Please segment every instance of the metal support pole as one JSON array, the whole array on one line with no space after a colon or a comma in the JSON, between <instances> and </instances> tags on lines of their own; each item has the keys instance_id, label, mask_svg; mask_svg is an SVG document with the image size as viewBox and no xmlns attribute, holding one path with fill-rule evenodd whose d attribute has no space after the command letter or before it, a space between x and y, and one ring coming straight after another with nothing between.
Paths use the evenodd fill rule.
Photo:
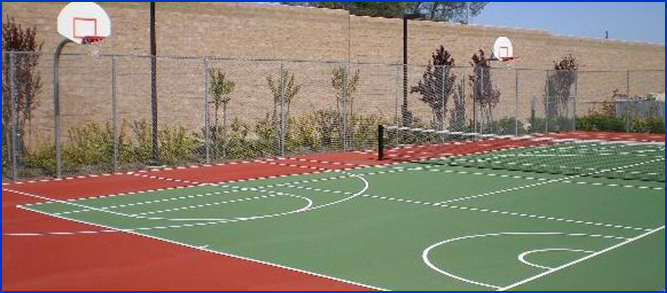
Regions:
<instances>
[{"instance_id":1,"label":"metal support pole","mask_svg":"<svg viewBox=\"0 0 667 293\"><path fill-rule=\"evenodd\" d=\"M399 85L400 72L400 68L398 65L396 68L395 83L396 87L395 88L395 124L396 128L395 137L395 147L398 147L399 141L399 131L398 127L403 126L401 122L400 116L399 97L398 91L399 89L398 85Z\"/></svg>"},{"instance_id":2,"label":"metal support pole","mask_svg":"<svg viewBox=\"0 0 667 293\"><path fill-rule=\"evenodd\" d=\"M627 95L626 104L626 132L630 132L630 121L631 123L630 117L630 113L631 109L630 109L632 102L631 104L630 93L630 70L626 70L626 97Z\"/></svg>"},{"instance_id":3,"label":"metal support pole","mask_svg":"<svg viewBox=\"0 0 667 293\"><path fill-rule=\"evenodd\" d=\"M119 147L118 121L117 112L117 56L113 56L111 60L112 60L112 96L112 112L113 134L113 169L116 173L118 169Z\"/></svg>"},{"instance_id":4,"label":"metal support pole","mask_svg":"<svg viewBox=\"0 0 667 293\"><path fill-rule=\"evenodd\" d=\"M10 149L12 169L12 179L17 181L18 177L18 169L17 154L18 150L17 133L17 109L18 91L16 83L16 68L17 64L16 59L17 58L16 53L11 52L9 53L10 63L10 67L9 76L10 82L11 100L10 104L11 118L11 145Z\"/></svg>"},{"instance_id":5,"label":"metal support pole","mask_svg":"<svg viewBox=\"0 0 667 293\"><path fill-rule=\"evenodd\" d=\"M347 134L346 129L347 125L346 120L347 119L346 106L347 105L346 101L347 95L346 97L347 69L347 65L342 67L341 92L341 119L342 127L341 131L342 149L344 152L346 149L346 138Z\"/></svg>"},{"instance_id":6,"label":"metal support pole","mask_svg":"<svg viewBox=\"0 0 667 293\"><path fill-rule=\"evenodd\" d=\"M402 113L403 125L411 125L408 109L408 90L407 86L408 80L408 21L406 17L405 17L403 19L403 96Z\"/></svg>"},{"instance_id":7,"label":"metal support pole","mask_svg":"<svg viewBox=\"0 0 667 293\"><path fill-rule=\"evenodd\" d=\"M56 177L62 177L62 169L61 146L61 138L60 115L59 92L59 66L60 56L64 46L72 41L68 39L64 39L57 47L54 53L53 83L53 93L54 115L54 134L56 158Z\"/></svg>"},{"instance_id":8,"label":"metal support pole","mask_svg":"<svg viewBox=\"0 0 667 293\"><path fill-rule=\"evenodd\" d=\"M549 113L549 70L547 70L546 73L546 80L545 99L545 126L544 133L548 133Z\"/></svg>"},{"instance_id":9,"label":"metal support pole","mask_svg":"<svg viewBox=\"0 0 667 293\"><path fill-rule=\"evenodd\" d=\"M519 106L519 70L515 68L515 127L514 136L518 136L519 132L518 130L519 118L519 114L518 110Z\"/></svg>"},{"instance_id":10,"label":"metal support pole","mask_svg":"<svg viewBox=\"0 0 667 293\"><path fill-rule=\"evenodd\" d=\"M285 145L285 113L284 109L285 97L285 80L283 63L281 61L280 66L280 116L279 139L280 155L284 157Z\"/></svg>"},{"instance_id":11,"label":"metal support pole","mask_svg":"<svg viewBox=\"0 0 667 293\"><path fill-rule=\"evenodd\" d=\"M575 71L575 80L574 87L573 106L573 115L572 130L576 130L577 109L578 86L578 73L579 72Z\"/></svg>"},{"instance_id":12,"label":"metal support pole","mask_svg":"<svg viewBox=\"0 0 667 293\"><path fill-rule=\"evenodd\" d=\"M204 57L203 61L204 75L204 124L205 146L205 160L207 164L210 164L210 148L211 144L210 133L210 111L209 106L210 84L209 61L208 57ZM217 130L217 124L216 126L216 132Z\"/></svg>"},{"instance_id":13,"label":"metal support pole","mask_svg":"<svg viewBox=\"0 0 667 293\"><path fill-rule=\"evenodd\" d=\"M441 124L441 130L445 130L445 114L446 108L445 101L445 73L447 69L446 65L442 65L441 74L441 103L441 118L440 116Z\"/></svg>"},{"instance_id":14,"label":"metal support pole","mask_svg":"<svg viewBox=\"0 0 667 293\"><path fill-rule=\"evenodd\" d=\"M151 81L151 110L152 118L151 116L152 126L152 161L149 165L155 166L159 166L158 137L158 112L157 89L157 73L156 54L157 56L155 29L155 2L150 2L149 17L150 45L149 43L150 57Z\"/></svg>"}]
</instances>

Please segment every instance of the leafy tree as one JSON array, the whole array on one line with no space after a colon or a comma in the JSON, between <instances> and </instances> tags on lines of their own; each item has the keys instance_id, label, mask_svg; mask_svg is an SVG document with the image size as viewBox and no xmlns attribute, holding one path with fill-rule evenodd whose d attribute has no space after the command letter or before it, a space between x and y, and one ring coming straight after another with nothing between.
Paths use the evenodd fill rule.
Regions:
<instances>
[{"instance_id":1,"label":"leafy tree","mask_svg":"<svg viewBox=\"0 0 667 293\"><path fill-rule=\"evenodd\" d=\"M223 114L222 112L223 122L222 131L224 137L227 127L227 106L231 98L229 95L235 88L235 83L227 78L226 77L225 73L218 69L210 69L209 71L210 85L212 100L211 102L214 106L214 122L213 141L217 140L217 135L219 124L219 118L218 120L220 106L222 106Z\"/></svg>"},{"instance_id":2,"label":"leafy tree","mask_svg":"<svg viewBox=\"0 0 667 293\"><path fill-rule=\"evenodd\" d=\"M479 14L488 2L281 2L284 4L336 9L344 9L355 15L366 16L397 17L401 17L406 13L419 13L423 14L425 19L443 21L465 22L467 16L475 16Z\"/></svg>"},{"instance_id":3,"label":"leafy tree","mask_svg":"<svg viewBox=\"0 0 667 293\"><path fill-rule=\"evenodd\" d=\"M451 73L452 66L454 66L454 61L449 52L445 50L442 45L432 54L432 58L427 66L422 78L418 83L418 85L411 88L411 93L418 93L421 95L420 100L426 103L432 110L434 117L433 121L437 122L437 124L444 128L446 106L456 78L455 74Z\"/></svg>"},{"instance_id":4,"label":"leafy tree","mask_svg":"<svg viewBox=\"0 0 667 293\"><path fill-rule=\"evenodd\" d=\"M472 55L470 64L473 68L474 74L468 77L471 86L473 90L472 94L474 106L479 108L482 120L478 122L483 126L491 122L493 118L493 110L499 101L500 93L498 89L493 87L492 77L490 67L489 60L486 59L484 51L480 49L478 53L480 55L474 54Z\"/></svg>"},{"instance_id":5,"label":"leafy tree","mask_svg":"<svg viewBox=\"0 0 667 293\"><path fill-rule=\"evenodd\" d=\"M295 76L287 70L281 71L282 77L275 81L271 75L267 77L267 82L273 97L273 111L271 119L272 123L276 129L279 127L279 121L284 121L286 124L289 119L290 107L295 96L300 92L301 85L295 83ZM285 108L281 112L282 116L282 120L279 120L278 113L278 109L282 104Z\"/></svg>"},{"instance_id":6,"label":"leafy tree","mask_svg":"<svg viewBox=\"0 0 667 293\"><path fill-rule=\"evenodd\" d=\"M40 52L42 48L43 42L38 42L35 27L25 29L10 16L2 22L2 48L3 52L2 67L3 80L2 89L2 105L3 151L10 149L6 146L11 142L11 98L12 94L16 94L17 138L18 152L25 153L25 143L24 141L26 124L30 121L32 112L36 107L38 103L37 96L42 90L42 85L40 76L36 69L39 62L40 55L29 53L13 54L7 53L12 51L19 52ZM16 91L12 91L12 83L10 79L10 56L13 56L15 66L14 71Z\"/></svg>"},{"instance_id":7,"label":"leafy tree","mask_svg":"<svg viewBox=\"0 0 667 293\"><path fill-rule=\"evenodd\" d=\"M555 118L567 113L567 109L570 102L572 87L576 81L577 77L577 71L579 67L578 61L571 55L561 57L561 60L557 62L554 61L554 70L549 72L547 83L548 83L548 100L549 104L548 111L548 117Z\"/></svg>"},{"instance_id":8,"label":"leafy tree","mask_svg":"<svg viewBox=\"0 0 667 293\"><path fill-rule=\"evenodd\" d=\"M466 107L465 83L465 79L461 79L459 83L456 86L456 90L454 96L454 109L451 109L450 118L450 130L455 131L463 131L465 126L466 116Z\"/></svg>"},{"instance_id":9,"label":"leafy tree","mask_svg":"<svg viewBox=\"0 0 667 293\"><path fill-rule=\"evenodd\" d=\"M352 114L354 99L354 94L356 91L360 77L358 68L352 75L344 65L339 67L335 67L332 71L332 75L331 84L335 91L336 100L337 104L337 108L341 108L341 104L345 106L344 112L351 116Z\"/></svg>"}]
</instances>

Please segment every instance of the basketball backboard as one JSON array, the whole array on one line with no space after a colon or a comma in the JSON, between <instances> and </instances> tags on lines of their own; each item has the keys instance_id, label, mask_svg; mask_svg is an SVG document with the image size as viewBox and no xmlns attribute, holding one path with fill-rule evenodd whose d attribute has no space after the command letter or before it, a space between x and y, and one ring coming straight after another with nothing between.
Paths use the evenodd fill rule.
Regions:
<instances>
[{"instance_id":1,"label":"basketball backboard","mask_svg":"<svg viewBox=\"0 0 667 293\"><path fill-rule=\"evenodd\" d=\"M111 22L106 12L100 6L93 2L71 2L63 8L58 16L57 23L58 32L64 37L76 43L80 44L93 41L97 42L110 36L111 34Z\"/></svg>"},{"instance_id":2,"label":"basketball backboard","mask_svg":"<svg viewBox=\"0 0 667 293\"><path fill-rule=\"evenodd\" d=\"M513 48L510 39L504 36L499 36L495 41L493 46L492 55L491 59L496 60L500 60L505 61L514 59L515 57L513 53Z\"/></svg>"}]
</instances>

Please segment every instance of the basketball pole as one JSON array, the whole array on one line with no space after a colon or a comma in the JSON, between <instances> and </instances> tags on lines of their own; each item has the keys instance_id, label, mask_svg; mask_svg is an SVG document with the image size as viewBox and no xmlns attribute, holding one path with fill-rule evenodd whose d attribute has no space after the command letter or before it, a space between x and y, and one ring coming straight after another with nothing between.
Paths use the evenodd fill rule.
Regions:
<instances>
[{"instance_id":1,"label":"basketball pole","mask_svg":"<svg viewBox=\"0 0 667 293\"><path fill-rule=\"evenodd\" d=\"M62 177L61 137L60 114L59 91L59 69L60 57L63 49L67 44L73 42L69 39L63 39L56 48L54 54L53 77L53 93L54 115L54 137L56 161L56 177L58 178Z\"/></svg>"}]
</instances>

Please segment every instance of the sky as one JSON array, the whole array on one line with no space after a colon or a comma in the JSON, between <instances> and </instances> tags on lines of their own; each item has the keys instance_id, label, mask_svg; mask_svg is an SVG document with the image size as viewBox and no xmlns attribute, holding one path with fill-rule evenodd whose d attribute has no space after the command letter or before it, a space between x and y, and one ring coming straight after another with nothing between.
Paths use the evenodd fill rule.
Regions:
<instances>
[{"instance_id":1,"label":"sky","mask_svg":"<svg viewBox=\"0 0 667 293\"><path fill-rule=\"evenodd\" d=\"M631 2L584 2L580 3L536 2L490 2L478 16L472 18L471 23L513 27L542 29L554 34L578 36L596 38L604 38L605 30L609 30L609 39L664 44L665 40L665 3Z\"/></svg>"}]
</instances>

